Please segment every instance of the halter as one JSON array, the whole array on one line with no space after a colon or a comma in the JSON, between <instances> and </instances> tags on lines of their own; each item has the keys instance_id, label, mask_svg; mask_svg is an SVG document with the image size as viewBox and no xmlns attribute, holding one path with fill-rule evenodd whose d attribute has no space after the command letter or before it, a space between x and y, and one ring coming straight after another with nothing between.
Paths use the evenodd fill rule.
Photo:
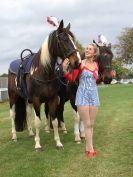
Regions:
<instances>
[{"instance_id":1,"label":"halter","mask_svg":"<svg viewBox=\"0 0 133 177\"><path fill-rule=\"evenodd\" d=\"M63 33L57 34L57 30L56 32L56 36L58 45L63 57L63 58L67 58L73 53L79 50L75 49L74 49L68 52L67 53L63 51L63 49L64 47L65 49L64 44L59 38L59 36ZM66 34L67 36L67 33Z\"/></svg>"},{"instance_id":2,"label":"halter","mask_svg":"<svg viewBox=\"0 0 133 177\"><path fill-rule=\"evenodd\" d=\"M47 84L54 81L54 80L58 80L62 85L68 86L68 82L66 85L63 81L62 82L60 78L63 76L63 72L62 65L63 59L67 58L72 54L78 50L76 49L75 48L66 52L64 52L65 47L63 41L58 38L64 33L67 35L69 34L65 32L63 32L59 34L58 34L56 30L56 33L57 45L60 51L61 51L62 57L63 58L57 57L57 60L55 64L55 68L54 71L56 76L54 77L56 78L45 80L45 81L38 78L32 76L32 80L33 79L41 84ZM52 32L49 37L51 37L53 33L54 32Z\"/></svg>"}]
</instances>

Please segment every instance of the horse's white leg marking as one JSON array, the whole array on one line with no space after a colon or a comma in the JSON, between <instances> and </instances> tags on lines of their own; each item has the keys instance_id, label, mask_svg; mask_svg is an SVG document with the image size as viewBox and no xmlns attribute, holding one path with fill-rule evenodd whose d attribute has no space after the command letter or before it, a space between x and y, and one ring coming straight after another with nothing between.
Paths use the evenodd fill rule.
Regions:
<instances>
[{"instance_id":1,"label":"horse's white leg marking","mask_svg":"<svg viewBox=\"0 0 133 177\"><path fill-rule=\"evenodd\" d=\"M84 128L83 121L80 120L80 127L79 125L80 132L80 136L81 138L85 138L85 133Z\"/></svg>"},{"instance_id":2,"label":"horse's white leg marking","mask_svg":"<svg viewBox=\"0 0 133 177\"><path fill-rule=\"evenodd\" d=\"M61 121L61 129L63 132L63 133L67 134L67 130L64 122Z\"/></svg>"},{"instance_id":3,"label":"horse's white leg marking","mask_svg":"<svg viewBox=\"0 0 133 177\"><path fill-rule=\"evenodd\" d=\"M39 131L40 131L41 121L38 116L36 115L36 113L35 113L35 128L36 128L36 134L35 134L35 149L41 149L41 145L40 145L40 137L39 137ZM35 111L34 111L35 112Z\"/></svg>"},{"instance_id":4,"label":"horse's white leg marking","mask_svg":"<svg viewBox=\"0 0 133 177\"><path fill-rule=\"evenodd\" d=\"M50 133L50 127L49 126L50 122L50 118L49 114L47 119L45 116L44 121L45 121L44 124L45 128L44 129L46 133Z\"/></svg>"},{"instance_id":5,"label":"horse's white leg marking","mask_svg":"<svg viewBox=\"0 0 133 177\"><path fill-rule=\"evenodd\" d=\"M74 129L75 141L78 143L80 143L81 139L80 136L79 125L80 121L80 117L78 113L79 112L77 112L73 109L74 125Z\"/></svg>"},{"instance_id":6,"label":"horse's white leg marking","mask_svg":"<svg viewBox=\"0 0 133 177\"><path fill-rule=\"evenodd\" d=\"M27 103L26 107L27 119L27 125L29 133L29 136L34 136L34 134L32 128L32 119L31 121L32 115L32 104Z\"/></svg>"},{"instance_id":7,"label":"horse's white leg marking","mask_svg":"<svg viewBox=\"0 0 133 177\"><path fill-rule=\"evenodd\" d=\"M60 140L58 129L58 122L57 117L56 119L52 121L52 123L54 131L54 139L56 143L56 146L59 147L63 147L63 146Z\"/></svg>"},{"instance_id":8,"label":"horse's white leg marking","mask_svg":"<svg viewBox=\"0 0 133 177\"><path fill-rule=\"evenodd\" d=\"M10 114L12 126L12 140L17 141L17 138L15 124L15 106L14 104L10 110Z\"/></svg>"}]
</instances>

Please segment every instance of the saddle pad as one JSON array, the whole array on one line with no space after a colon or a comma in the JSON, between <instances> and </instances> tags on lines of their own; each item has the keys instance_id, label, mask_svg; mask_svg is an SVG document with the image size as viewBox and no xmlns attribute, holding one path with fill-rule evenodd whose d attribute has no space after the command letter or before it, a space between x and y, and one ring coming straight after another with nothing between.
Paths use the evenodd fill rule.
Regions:
<instances>
[{"instance_id":1,"label":"saddle pad","mask_svg":"<svg viewBox=\"0 0 133 177\"><path fill-rule=\"evenodd\" d=\"M23 74L29 73L30 71L31 66L32 64L33 58L35 54L31 55L24 59L22 63L21 59L14 60L14 61L10 63L9 71L12 73L17 74L19 70L20 66L21 63L23 67L22 70L23 70Z\"/></svg>"}]
</instances>

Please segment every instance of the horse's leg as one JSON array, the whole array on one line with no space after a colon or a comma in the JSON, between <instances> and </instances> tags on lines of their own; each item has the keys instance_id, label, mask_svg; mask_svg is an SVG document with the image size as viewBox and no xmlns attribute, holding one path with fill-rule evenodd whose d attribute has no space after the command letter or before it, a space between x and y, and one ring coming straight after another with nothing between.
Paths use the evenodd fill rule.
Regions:
<instances>
[{"instance_id":1,"label":"horse's leg","mask_svg":"<svg viewBox=\"0 0 133 177\"><path fill-rule=\"evenodd\" d=\"M12 140L17 141L16 129L15 124L15 103L17 98L17 94L16 96L15 92L13 92L12 88L16 87L15 86L15 75L12 75L9 71L8 78L8 91L9 99L10 111L10 115L12 127Z\"/></svg>"},{"instance_id":2,"label":"horse's leg","mask_svg":"<svg viewBox=\"0 0 133 177\"><path fill-rule=\"evenodd\" d=\"M63 132L63 133L67 134L67 130L64 122L63 111L64 113L64 107L65 101L60 99L60 103L57 108L57 115L58 119L61 129Z\"/></svg>"},{"instance_id":3,"label":"horse's leg","mask_svg":"<svg viewBox=\"0 0 133 177\"><path fill-rule=\"evenodd\" d=\"M79 127L80 131L80 137L84 139L85 137L85 132L83 122L80 118L80 123Z\"/></svg>"},{"instance_id":4,"label":"horse's leg","mask_svg":"<svg viewBox=\"0 0 133 177\"><path fill-rule=\"evenodd\" d=\"M80 124L80 117L77 111L77 107L75 105L75 95L74 92L70 99L70 102L73 109L73 113L74 123L74 129L75 141L78 145L79 144L81 143L80 132L80 128L79 130Z\"/></svg>"},{"instance_id":5,"label":"horse's leg","mask_svg":"<svg viewBox=\"0 0 133 177\"><path fill-rule=\"evenodd\" d=\"M79 144L81 143L80 132L79 128L80 124L80 117L78 113L75 109L73 109L73 113L74 123L74 129L75 141L78 145Z\"/></svg>"},{"instance_id":6,"label":"horse's leg","mask_svg":"<svg viewBox=\"0 0 133 177\"><path fill-rule=\"evenodd\" d=\"M50 100L48 104L49 104L49 112L52 119L52 123L54 131L54 139L56 143L56 147L59 149L63 149L63 145L60 140L58 128L58 122L56 110L57 110L58 101L58 97L56 96L54 99Z\"/></svg>"},{"instance_id":7,"label":"horse's leg","mask_svg":"<svg viewBox=\"0 0 133 177\"><path fill-rule=\"evenodd\" d=\"M45 123L44 121L45 128L46 129L44 129L46 133L50 133L50 121L49 110L48 103L45 103L45 113L46 117L44 119Z\"/></svg>"},{"instance_id":8,"label":"horse's leg","mask_svg":"<svg viewBox=\"0 0 133 177\"><path fill-rule=\"evenodd\" d=\"M36 131L35 136L35 149L37 150L41 150L42 148L42 146L40 144L40 136L39 135L41 123L40 114L40 109L41 103L38 97L34 97L33 100L34 111L35 117L35 127Z\"/></svg>"},{"instance_id":9,"label":"horse's leg","mask_svg":"<svg viewBox=\"0 0 133 177\"><path fill-rule=\"evenodd\" d=\"M12 105L10 102L10 113L12 128L12 139L13 141L17 141L17 138L15 124L15 104Z\"/></svg>"},{"instance_id":10,"label":"horse's leg","mask_svg":"<svg viewBox=\"0 0 133 177\"><path fill-rule=\"evenodd\" d=\"M24 127L25 129L26 117L26 109L25 111L26 105L25 100L22 99L19 95L19 93L16 87L16 75L9 72L8 77L8 92L9 98L10 110L10 114L12 126L12 139L15 141L17 141L17 138L16 131L23 131Z\"/></svg>"},{"instance_id":11,"label":"horse's leg","mask_svg":"<svg viewBox=\"0 0 133 177\"><path fill-rule=\"evenodd\" d=\"M10 108L10 113L12 125L12 139L15 141L17 141L16 131L20 131L19 132L24 130L25 129L26 121L26 105L25 100L20 97L19 97L13 93L12 92L13 97L12 98L10 94L9 96Z\"/></svg>"},{"instance_id":12,"label":"horse's leg","mask_svg":"<svg viewBox=\"0 0 133 177\"><path fill-rule=\"evenodd\" d=\"M45 129L44 129L46 133L50 133L50 126L49 128L50 120L50 116L48 115L49 116L44 119L45 122L44 123Z\"/></svg>"},{"instance_id":13,"label":"horse's leg","mask_svg":"<svg viewBox=\"0 0 133 177\"><path fill-rule=\"evenodd\" d=\"M66 133L67 135L67 131L64 121L61 121L61 129L65 135Z\"/></svg>"},{"instance_id":14,"label":"horse's leg","mask_svg":"<svg viewBox=\"0 0 133 177\"><path fill-rule=\"evenodd\" d=\"M27 103L26 109L27 117L27 126L29 133L30 138L31 137L35 135L34 134L32 128L32 104Z\"/></svg>"},{"instance_id":15,"label":"horse's leg","mask_svg":"<svg viewBox=\"0 0 133 177\"><path fill-rule=\"evenodd\" d=\"M73 112L74 118L74 130L75 138L75 142L80 143L81 139L81 138L85 138L85 134L83 122L80 118L79 114L74 108Z\"/></svg>"}]
</instances>

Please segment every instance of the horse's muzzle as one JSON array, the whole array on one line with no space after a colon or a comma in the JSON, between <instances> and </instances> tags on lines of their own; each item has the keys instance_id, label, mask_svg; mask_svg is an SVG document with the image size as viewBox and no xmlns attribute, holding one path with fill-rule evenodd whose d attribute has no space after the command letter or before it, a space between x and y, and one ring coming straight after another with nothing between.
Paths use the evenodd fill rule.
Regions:
<instances>
[{"instance_id":1,"label":"horse's muzzle","mask_svg":"<svg viewBox=\"0 0 133 177\"><path fill-rule=\"evenodd\" d=\"M74 69L78 69L80 66L81 62L76 61L74 67Z\"/></svg>"},{"instance_id":2,"label":"horse's muzzle","mask_svg":"<svg viewBox=\"0 0 133 177\"><path fill-rule=\"evenodd\" d=\"M103 81L105 85L106 84L110 84L112 80L112 77L104 77Z\"/></svg>"}]
</instances>

